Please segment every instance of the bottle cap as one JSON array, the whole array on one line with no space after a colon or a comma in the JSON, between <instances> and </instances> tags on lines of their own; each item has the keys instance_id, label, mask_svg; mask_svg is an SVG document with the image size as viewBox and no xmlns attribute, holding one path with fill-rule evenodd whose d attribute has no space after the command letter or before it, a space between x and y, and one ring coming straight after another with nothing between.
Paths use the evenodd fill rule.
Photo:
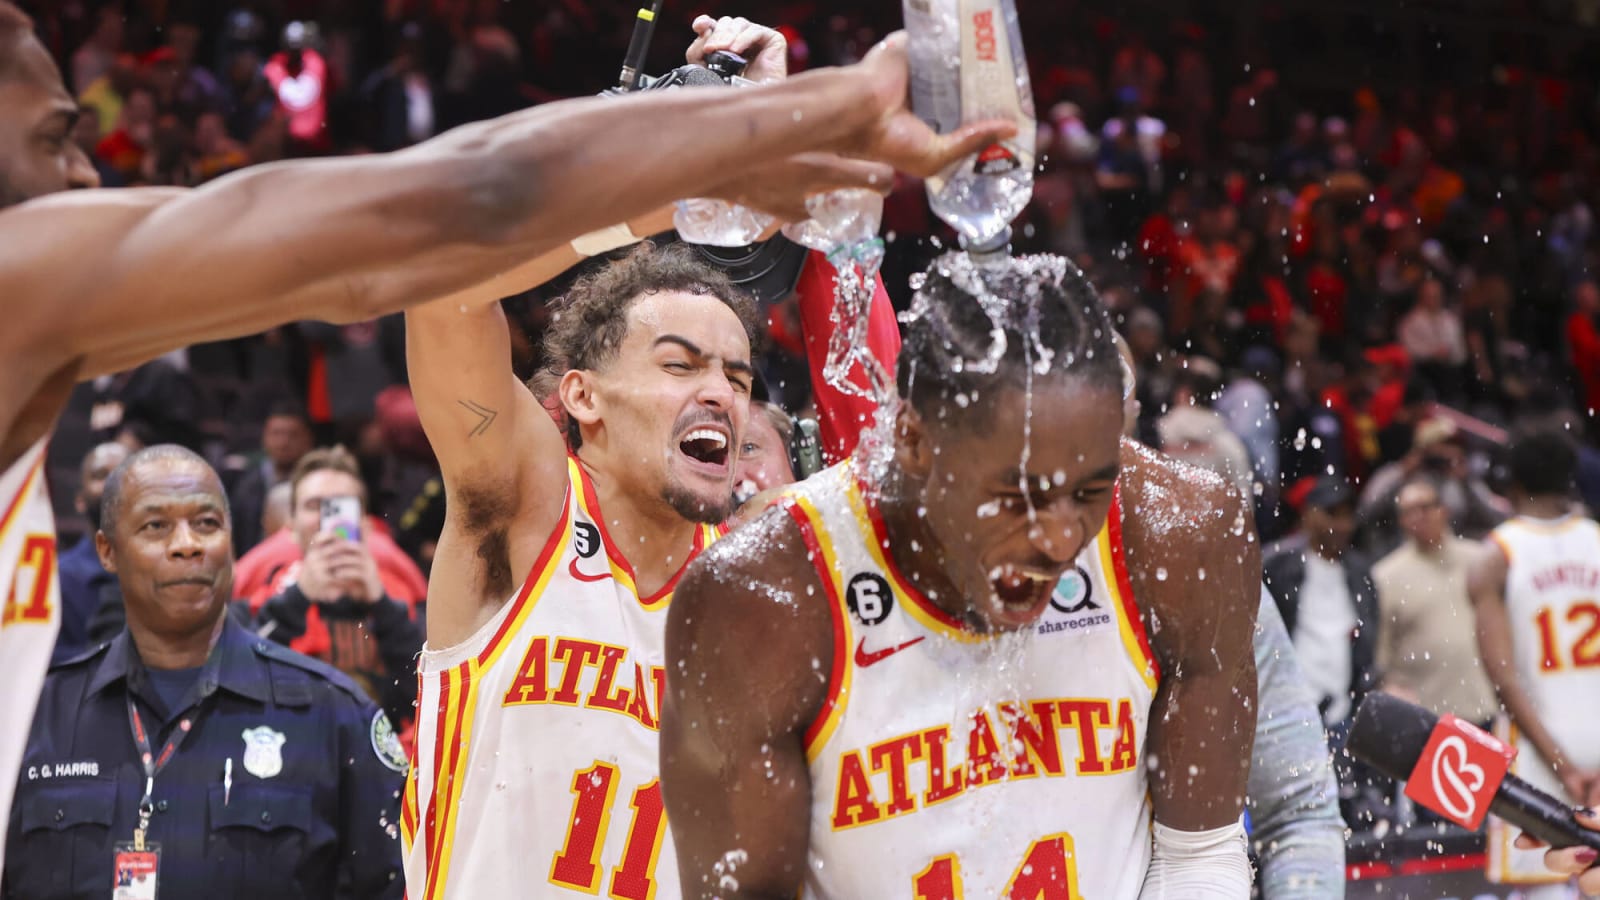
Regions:
<instances>
[{"instance_id":1,"label":"bottle cap","mask_svg":"<svg viewBox=\"0 0 1600 900\"><path fill-rule=\"evenodd\" d=\"M1002 259L1009 256L1010 242L1012 235L1012 229L1008 226L999 233L986 241L978 242L971 242L964 236L960 236L960 244L962 248L975 262L982 263L996 259Z\"/></svg>"}]
</instances>

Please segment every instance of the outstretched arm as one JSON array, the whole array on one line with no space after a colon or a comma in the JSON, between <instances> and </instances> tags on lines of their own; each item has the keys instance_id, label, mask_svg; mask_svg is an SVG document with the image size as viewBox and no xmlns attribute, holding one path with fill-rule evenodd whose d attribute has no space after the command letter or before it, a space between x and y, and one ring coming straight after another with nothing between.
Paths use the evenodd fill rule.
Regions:
<instances>
[{"instance_id":1,"label":"outstretched arm","mask_svg":"<svg viewBox=\"0 0 1600 900\"><path fill-rule=\"evenodd\" d=\"M937 139L904 108L906 66L902 39L855 67L810 73L780 84L727 92L708 104L702 91L680 90L656 96L566 101L459 128L420 146L385 156L288 162L247 169L193 191L151 190L75 192L17 206L0 215L0 296L30 298L0 337L0 353L28 347L26 362L48 372L82 359L84 374L124 367L170 347L248 333L298 318L358 321L473 287L588 231L659 208L679 196L737 193L737 181L768 159L805 151L850 152L914 170L935 167L993 137L979 128ZM634 153L646 143L671 165L637 167ZM0 421L11 422L27 397L0 398ZM704 141L709 133L736 134L740 140Z\"/></svg>"},{"instance_id":2,"label":"outstretched arm","mask_svg":"<svg viewBox=\"0 0 1600 900\"><path fill-rule=\"evenodd\" d=\"M675 591L666 636L669 673L697 673L692 677L669 677L661 719L661 773L663 794L676 846L683 897L698 899L746 900L797 897L806 871L811 810L811 781L802 737L821 707L828 688L826 671L815 673L813 660L832 658L830 613L795 526L781 506L746 527L764 549L760 560L738 552L734 545L751 546L746 540L719 542L693 562Z\"/></svg>"}]
</instances>

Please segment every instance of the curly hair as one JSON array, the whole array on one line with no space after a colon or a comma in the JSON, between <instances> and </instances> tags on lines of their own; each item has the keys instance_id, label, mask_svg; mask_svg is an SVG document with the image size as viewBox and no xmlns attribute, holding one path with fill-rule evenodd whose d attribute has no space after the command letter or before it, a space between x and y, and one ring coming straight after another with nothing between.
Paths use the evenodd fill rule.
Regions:
<instances>
[{"instance_id":1,"label":"curly hair","mask_svg":"<svg viewBox=\"0 0 1600 900\"><path fill-rule=\"evenodd\" d=\"M601 370L614 361L628 332L628 312L641 297L665 291L715 296L737 315L755 352L763 327L755 301L736 287L724 272L707 264L684 243L660 246L646 240L626 255L577 280L556 306L543 342L544 364L527 385L542 400L553 392L561 376L569 370ZM575 451L583 442L576 421L562 415L570 445Z\"/></svg>"}]
</instances>

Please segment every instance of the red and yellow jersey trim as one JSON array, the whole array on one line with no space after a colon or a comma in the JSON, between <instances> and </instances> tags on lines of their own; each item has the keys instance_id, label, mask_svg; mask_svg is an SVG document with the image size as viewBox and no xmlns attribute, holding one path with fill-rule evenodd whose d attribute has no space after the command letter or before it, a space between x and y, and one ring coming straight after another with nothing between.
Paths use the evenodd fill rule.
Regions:
<instances>
[{"instance_id":1,"label":"red and yellow jersey trim","mask_svg":"<svg viewBox=\"0 0 1600 900\"><path fill-rule=\"evenodd\" d=\"M472 689L480 674L495 665L542 597L570 542L572 533L573 481L569 481L564 511L498 628L479 654L438 673L440 701L431 756L434 767L426 815L420 825L424 840L425 885L421 900L431 900L444 896L454 839L456 814L467 773L465 764L472 737L472 728L480 693ZM418 828L418 793L425 788L418 783L418 768L413 766L402 801L401 825L411 836L407 843L413 842Z\"/></svg>"},{"instance_id":2,"label":"red and yellow jersey trim","mask_svg":"<svg viewBox=\"0 0 1600 900\"><path fill-rule=\"evenodd\" d=\"M16 495L10 499L3 513L0 513L0 541L3 541L18 518L17 514L28 498L32 496L37 478L41 477L44 462L47 454L41 450L29 469L28 473L24 478Z\"/></svg>"},{"instance_id":3,"label":"red and yellow jersey trim","mask_svg":"<svg viewBox=\"0 0 1600 900\"><path fill-rule=\"evenodd\" d=\"M635 571L626 556L614 542L606 526L592 479L576 457L569 457L569 476L573 484L582 485L578 497L578 503L585 516L594 523L600 534L613 578L634 594L642 608L653 611L666 608L676 586L690 562L711 543L727 531L724 525L697 525L692 547L683 564L663 586L648 596L640 596L637 588Z\"/></svg>"},{"instance_id":4,"label":"red and yellow jersey trim","mask_svg":"<svg viewBox=\"0 0 1600 900\"><path fill-rule=\"evenodd\" d=\"M1122 512L1119 482L1113 489L1113 500L1107 519L1107 523L1096 540L1101 567L1117 598L1119 627L1126 652L1152 693L1157 690L1160 676L1160 667L1149 643L1141 610L1135 600L1126 563L1122 527Z\"/></svg>"},{"instance_id":5,"label":"red and yellow jersey trim","mask_svg":"<svg viewBox=\"0 0 1600 900\"><path fill-rule=\"evenodd\" d=\"M973 631L928 599L903 574L888 549L890 545L886 527L876 504L869 501L867 490L858 473L854 471L855 463L853 458L850 463L852 471L847 474L846 495L849 505L857 520L868 551L878 568L889 575L889 581L903 607L914 620L932 632L962 643L975 643L995 637Z\"/></svg>"},{"instance_id":6,"label":"red and yellow jersey trim","mask_svg":"<svg viewBox=\"0 0 1600 900\"><path fill-rule=\"evenodd\" d=\"M823 587L830 615L833 645L827 695L817 715L804 734L804 745L808 761L812 761L828 741L842 719L848 699L853 670L851 655L853 632L839 581L839 570L835 544L820 513L808 498L792 493L780 501L797 526Z\"/></svg>"}]
</instances>

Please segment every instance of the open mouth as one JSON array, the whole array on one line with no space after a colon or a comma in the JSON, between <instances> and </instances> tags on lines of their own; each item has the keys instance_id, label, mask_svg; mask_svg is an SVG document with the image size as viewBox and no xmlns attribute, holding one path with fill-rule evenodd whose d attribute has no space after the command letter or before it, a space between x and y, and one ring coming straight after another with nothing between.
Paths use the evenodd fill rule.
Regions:
<instances>
[{"instance_id":1,"label":"open mouth","mask_svg":"<svg viewBox=\"0 0 1600 900\"><path fill-rule=\"evenodd\" d=\"M989 581L995 600L993 617L999 625L1020 626L1029 624L1041 615L1060 576L1036 571L1004 566L991 570Z\"/></svg>"},{"instance_id":2,"label":"open mouth","mask_svg":"<svg viewBox=\"0 0 1600 900\"><path fill-rule=\"evenodd\" d=\"M697 462L720 469L727 467L729 456L729 438L725 431L702 426L693 429L680 440L678 448L684 455Z\"/></svg>"}]
</instances>

